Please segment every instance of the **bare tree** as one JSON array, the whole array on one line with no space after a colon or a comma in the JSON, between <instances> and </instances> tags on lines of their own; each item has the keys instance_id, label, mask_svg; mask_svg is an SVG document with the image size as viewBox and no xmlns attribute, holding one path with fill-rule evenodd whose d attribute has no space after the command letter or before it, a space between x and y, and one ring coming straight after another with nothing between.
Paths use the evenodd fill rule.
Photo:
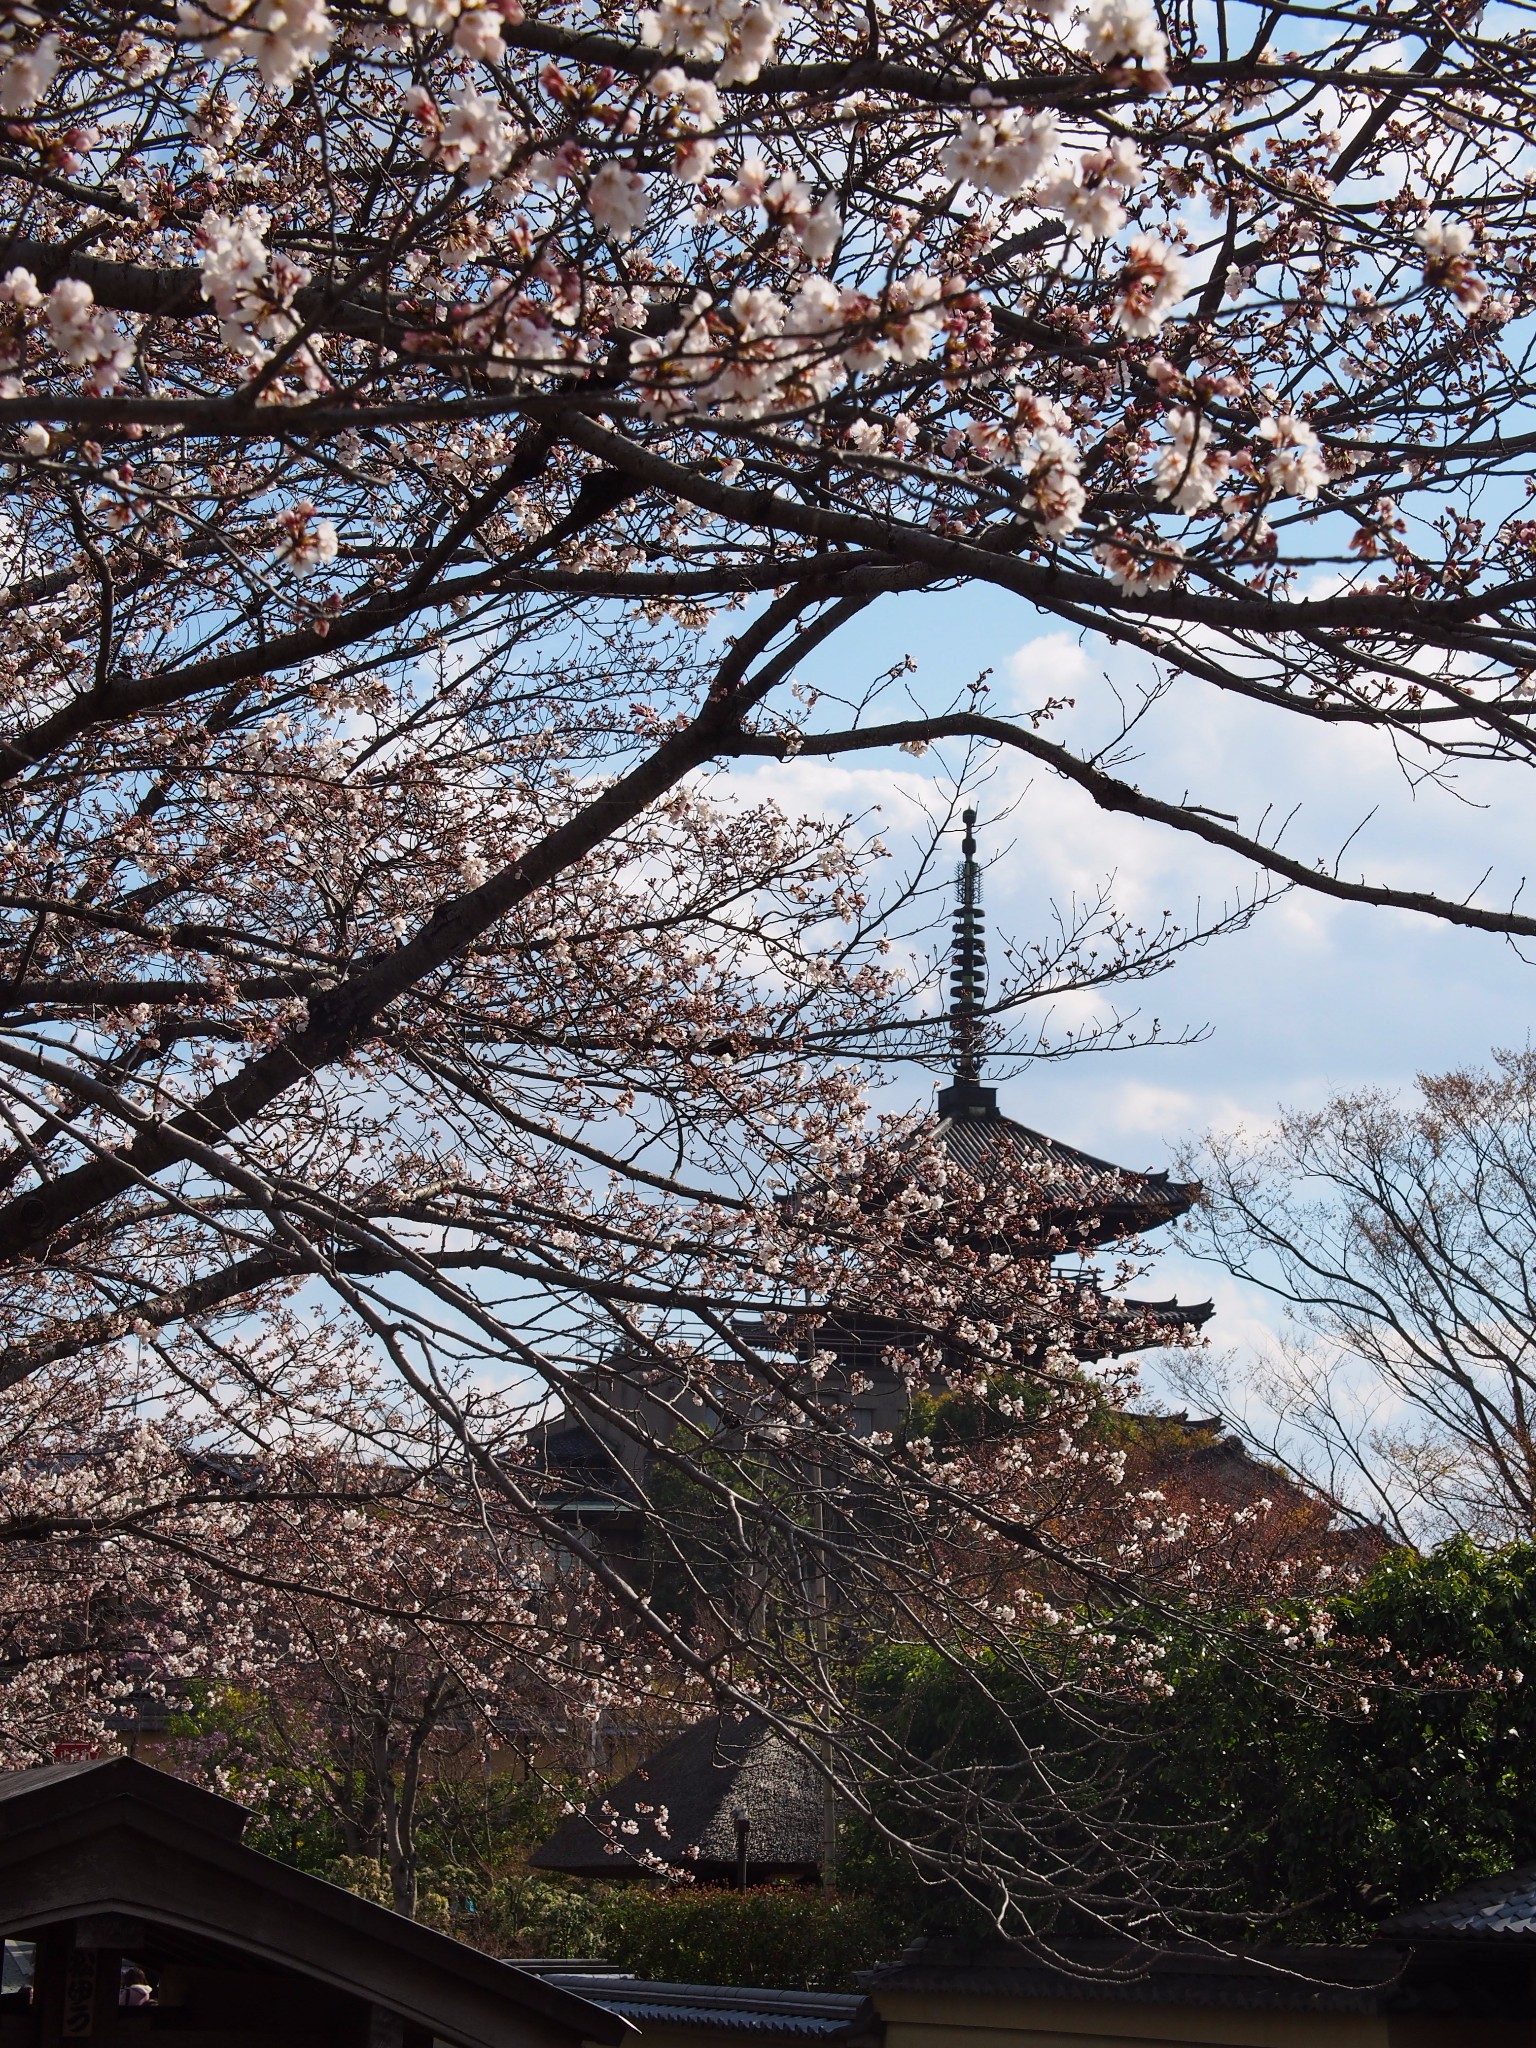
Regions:
<instances>
[{"instance_id":1,"label":"bare tree","mask_svg":"<svg viewBox=\"0 0 1536 2048\"><path fill-rule=\"evenodd\" d=\"M1286 1113L1270 1134L1211 1139L1198 1159L1207 1194L1193 1226L1204 1253L1287 1304L1293 1325L1267 1358L1215 1380L1186 1360L1185 1378L1235 1407L1270 1452L1301 1466L1337 1496L1410 1542L1462 1531L1491 1542L1530 1538L1536 1530L1536 1459L1532 1405L1536 1384L1536 1053L1496 1052L1491 1067L1422 1077L1412 1097L1365 1091L1335 1097L1316 1113Z\"/></svg>"}]
</instances>

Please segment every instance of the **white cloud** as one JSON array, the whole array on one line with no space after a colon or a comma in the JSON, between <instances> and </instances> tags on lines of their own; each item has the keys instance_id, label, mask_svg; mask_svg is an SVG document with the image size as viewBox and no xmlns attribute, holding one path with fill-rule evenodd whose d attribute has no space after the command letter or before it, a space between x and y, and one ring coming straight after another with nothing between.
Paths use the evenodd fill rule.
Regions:
<instances>
[{"instance_id":1,"label":"white cloud","mask_svg":"<svg viewBox=\"0 0 1536 2048\"><path fill-rule=\"evenodd\" d=\"M1051 696L1065 694L1088 683L1094 674L1094 666L1082 636L1064 631L1051 631L1034 636L1011 654L1006 669L1017 690L1012 709L1030 710Z\"/></svg>"},{"instance_id":2,"label":"white cloud","mask_svg":"<svg viewBox=\"0 0 1536 2048\"><path fill-rule=\"evenodd\" d=\"M1208 1024L1210 1035L1193 1045L1034 1065L1004 1085L1004 1107L1025 1122L1134 1167L1163 1166L1179 1143L1207 1128L1264 1128L1280 1105L1313 1106L1340 1087L1410 1085L1415 1074L1482 1060L1492 1045L1525 1041L1536 988L1530 968L1501 941L1405 913L1387 913L1293 890L1244 933L1184 955L1166 976L1125 992L1124 1003L1165 1033ZM1295 810L1282 844L1300 859L1343 857L1344 872L1465 895L1491 867L1484 895L1505 902L1536 865L1536 813L1514 768L1464 766L1453 791L1411 785L1388 745L1365 729L1284 714L1185 679L1153 706L1116 771L1147 790L1237 813L1253 829L1269 805L1271 833ZM907 654L919 667L901 687L922 703L944 703L990 668L996 708L1020 715L1057 696L1077 700L1040 729L1082 747L1109 743L1123 702L1134 710L1154 671L1139 651L1080 636L996 593L968 591L892 601L805 664L806 680L845 698ZM1246 862L1182 835L1098 808L1047 768L1008 753L970 783L982 810L993 962L1006 935L1028 942L1046 932L1050 901L1088 894L1112 873L1118 903L1137 918L1209 912L1251 878ZM898 858L911 853L927 796L963 759L957 746L915 760L897 753L757 764L734 779L792 810L870 812ZM1220 1285L1213 1338L1226 1347L1274 1326L1275 1312L1262 1296ZM1220 1275L1171 1250L1156 1279L1194 1297L1211 1292ZM932 1080L916 1070L893 1077L881 1097L893 1107L927 1101ZM1091 1011L1094 999L1059 1004L1058 1024ZM932 938L942 944L948 916L934 899ZM875 717L902 715L896 696Z\"/></svg>"}]
</instances>

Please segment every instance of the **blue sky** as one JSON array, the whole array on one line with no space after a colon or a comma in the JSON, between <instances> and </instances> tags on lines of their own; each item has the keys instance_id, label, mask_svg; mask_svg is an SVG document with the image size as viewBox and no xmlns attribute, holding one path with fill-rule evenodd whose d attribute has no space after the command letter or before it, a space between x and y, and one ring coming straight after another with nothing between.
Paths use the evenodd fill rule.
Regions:
<instances>
[{"instance_id":1,"label":"blue sky","mask_svg":"<svg viewBox=\"0 0 1536 2048\"><path fill-rule=\"evenodd\" d=\"M1185 955L1167 975L1131 996L1168 1028L1209 1026L1203 1043L1035 1065L1005 1085L1004 1106L1022 1120L1135 1168L1166 1165L1174 1148L1210 1125L1263 1124L1283 1105L1315 1105L1338 1087L1411 1087L1415 1074L1482 1060L1493 1045L1523 1044L1531 1030L1536 973L1505 941L1401 913L1339 904L1296 891L1265 910L1249 930ZM1505 904L1528 873L1536 884L1536 782L1516 767L1476 767L1460 772L1454 790L1411 785L1382 738L1278 716L1181 682L1141 732L1131 780L1176 799L1185 794L1256 824L1266 802L1297 813L1284 842L1294 852L1329 856L1359 827L1345 870L1453 894L1479 894ZM1107 676L1126 691L1151 675L1144 656L1066 631L1005 594L973 590L890 603L804 668L808 683L852 689L907 653L918 663L912 693L931 703L991 667L996 708L1025 711L1048 695L1075 696L1078 707L1055 725L1057 736L1108 735L1115 708ZM987 906L991 931L1026 939L1039 928L1048 902L1113 872L1125 908L1189 919L1243 888L1244 864L1158 827L1106 816L1055 778L1010 761L982 791L983 811L1013 810L990 834ZM879 808L886 838L899 850L934 762L893 753L765 765L746 779L793 809ZM1161 1273L1185 1295L1215 1292L1219 1313L1210 1335L1222 1348L1253 1342L1273 1318L1266 1305L1171 1251ZM893 1079L889 1100L919 1103L933 1083L917 1069Z\"/></svg>"}]
</instances>

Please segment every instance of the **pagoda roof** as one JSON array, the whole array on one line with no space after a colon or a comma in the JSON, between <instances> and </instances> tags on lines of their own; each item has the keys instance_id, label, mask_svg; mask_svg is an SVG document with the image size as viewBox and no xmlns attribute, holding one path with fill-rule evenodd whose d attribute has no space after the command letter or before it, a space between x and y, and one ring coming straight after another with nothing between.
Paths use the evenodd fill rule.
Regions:
<instances>
[{"instance_id":1,"label":"pagoda roof","mask_svg":"<svg viewBox=\"0 0 1536 2048\"><path fill-rule=\"evenodd\" d=\"M995 1088L959 1080L939 1092L939 1121L934 1134L947 1157L985 1190L1006 1183L1027 1198L1041 1237L1058 1250L1088 1248L1168 1224L1187 1212L1200 1196L1199 1183L1178 1183L1166 1172L1141 1172L1120 1167L1007 1117L998 1108Z\"/></svg>"},{"instance_id":2,"label":"pagoda roof","mask_svg":"<svg viewBox=\"0 0 1536 2048\"><path fill-rule=\"evenodd\" d=\"M963 814L965 833L958 872L951 955L950 1032L954 1061L952 1082L939 1091L937 1140L949 1159L986 1192L1004 1187L1023 1201L1026 1223L1000 1236L1016 1255L1053 1257L1062 1252L1083 1251L1165 1225L1188 1211L1199 1197L1199 1186L1174 1182L1166 1172L1145 1173L1122 1168L1010 1119L998 1109L996 1089L982 1082L987 974L981 872L977 861L976 810L968 807Z\"/></svg>"}]
</instances>

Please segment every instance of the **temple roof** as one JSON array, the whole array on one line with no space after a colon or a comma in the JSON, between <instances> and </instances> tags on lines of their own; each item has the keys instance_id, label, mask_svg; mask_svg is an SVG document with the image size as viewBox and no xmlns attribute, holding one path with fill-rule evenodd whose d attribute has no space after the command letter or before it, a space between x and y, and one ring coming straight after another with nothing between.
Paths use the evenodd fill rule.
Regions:
<instances>
[{"instance_id":1,"label":"temple roof","mask_svg":"<svg viewBox=\"0 0 1536 2048\"><path fill-rule=\"evenodd\" d=\"M696 2038L717 2034L764 2036L776 2041L810 2044L855 2042L874 2048L882 2035L869 1999L865 1994L651 1981L599 1963L556 1960L522 1961L520 1965L633 2022L644 2033L647 2028L685 2029Z\"/></svg>"},{"instance_id":2,"label":"temple roof","mask_svg":"<svg viewBox=\"0 0 1536 2048\"><path fill-rule=\"evenodd\" d=\"M899 1959L856 1974L880 2005L893 1992L943 1999L950 2012L965 1999L1014 2000L1016 2038L1047 2029L1029 2010L1029 2002L1044 2001L1059 2015L1062 2001L1372 2015L1423 2005L1403 1992L1414 1961L1411 1949L1395 1946L1280 1946L1233 1950L1199 1942L1163 1949L1126 1938L1049 1938L1036 1950L1010 1942L969 1945L940 1937L916 1940ZM1215 2027L1169 2029L1107 2018L1093 2034L1169 2039L1234 2038ZM1437 1985L1443 1999L1431 2011L1458 2009ZM1083 2039L1081 2032L1061 2033L1050 2027L1057 2039ZM957 2028L976 2024L957 2018ZM1302 2039L1287 2033L1273 2038Z\"/></svg>"},{"instance_id":3,"label":"temple roof","mask_svg":"<svg viewBox=\"0 0 1536 2048\"><path fill-rule=\"evenodd\" d=\"M952 1081L939 1092L937 1137L948 1158L985 1189L1006 1183L1025 1198L1045 1251L1084 1249L1165 1225L1188 1211L1199 1197L1199 1186L1174 1182L1166 1172L1148 1173L1121 1168L1012 1120L999 1110L996 1089L982 1083L986 988L986 953L974 810L965 811L961 862L956 877L949 1024L954 1063Z\"/></svg>"},{"instance_id":4,"label":"temple roof","mask_svg":"<svg viewBox=\"0 0 1536 2048\"><path fill-rule=\"evenodd\" d=\"M1064 1248L1088 1247L1165 1225L1187 1212L1199 1197L1199 1185L1176 1182L1165 1172L1140 1172L1118 1166L1013 1120L998 1109L995 1088L957 1081L939 1092L940 1117L935 1133L947 1157L984 1188L1006 1182L1027 1196L1043 1237L1058 1235L1068 1240Z\"/></svg>"},{"instance_id":5,"label":"temple roof","mask_svg":"<svg viewBox=\"0 0 1536 2048\"><path fill-rule=\"evenodd\" d=\"M1399 1914L1382 1924L1382 1934L1418 1939L1428 1937L1493 1938L1503 1943L1518 1942L1528 1945L1536 1936L1536 1864L1528 1863L1502 1873L1478 1878L1448 1895Z\"/></svg>"},{"instance_id":6,"label":"temple roof","mask_svg":"<svg viewBox=\"0 0 1536 2048\"><path fill-rule=\"evenodd\" d=\"M114 1975L122 1952L149 1969L191 1966L244 1989L245 2005L208 2026L168 2009L166 2041L271 2048L290 2042L437 2039L460 2048L615 2048L635 2030L616 2013L427 1926L244 1846L240 1837L250 1815L236 1803L126 1756L0 1774L0 1934L47 1947L56 1937L70 1948L107 1951ZM313 2030L294 2025L287 1992L303 1993Z\"/></svg>"}]
</instances>

